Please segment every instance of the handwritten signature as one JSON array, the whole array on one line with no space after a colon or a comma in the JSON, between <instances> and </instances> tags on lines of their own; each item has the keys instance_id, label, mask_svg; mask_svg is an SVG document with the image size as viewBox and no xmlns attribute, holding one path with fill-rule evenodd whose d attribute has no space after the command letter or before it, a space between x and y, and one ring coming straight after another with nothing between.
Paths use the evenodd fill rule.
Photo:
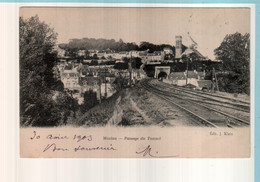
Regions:
<instances>
[{"instance_id":1,"label":"handwritten signature","mask_svg":"<svg viewBox=\"0 0 260 182\"><path fill-rule=\"evenodd\" d=\"M116 147L115 149L111 143L110 145L105 147L99 146L89 147L85 147L79 146L74 148L74 152L81 151L109 151L117 150ZM43 152L52 151L52 152L59 151L69 151L69 149L67 148L59 147L55 144L57 143L51 143L53 144L48 144L43 151Z\"/></svg>"},{"instance_id":2,"label":"handwritten signature","mask_svg":"<svg viewBox=\"0 0 260 182\"><path fill-rule=\"evenodd\" d=\"M178 155L168 156L160 156L153 154L152 153L152 149L150 145L148 145L144 150L138 151L137 150L136 154L139 154L143 156L144 157L160 158L169 158L178 157ZM155 153L158 154L158 152Z\"/></svg>"},{"instance_id":3,"label":"handwritten signature","mask_svg":"<svg viewBox=\"0 0 260 182\"><path fill-rule=\"evenodd\" d=\"M68 151L68 149L66 148L57 147L55 143L51 143L53 144L48 144L44 150L42 151L45 152L52 149L53 152L58 151Z\"/></svg>"}]
</instances>

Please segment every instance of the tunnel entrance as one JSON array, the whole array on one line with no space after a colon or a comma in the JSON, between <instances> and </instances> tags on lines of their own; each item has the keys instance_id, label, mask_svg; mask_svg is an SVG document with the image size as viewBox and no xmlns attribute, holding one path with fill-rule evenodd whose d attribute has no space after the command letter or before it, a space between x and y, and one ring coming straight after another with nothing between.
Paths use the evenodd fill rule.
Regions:
<instances>
[{"instance_id":1,"label":"tunnel entrance","mask_svg":"<svg viewBox=\"0 0 260 182\"><path fill-rule=\"evenodd\" d=\"M160 78L158 77L168 79L168 75L170 74L170 66L155 66L155 71L154 78Z\"/></svg>"},{"instance_id":2,"label":"tunnel entrance","mask_svg":"<svg viewBox=\"0 0 260 182\"><path fill-rule=\"evenodd\" d=\"M158 75L158 79L166 79L167 77L167 73L163 72L160 72Z\"/></svg>"}]
</instances>

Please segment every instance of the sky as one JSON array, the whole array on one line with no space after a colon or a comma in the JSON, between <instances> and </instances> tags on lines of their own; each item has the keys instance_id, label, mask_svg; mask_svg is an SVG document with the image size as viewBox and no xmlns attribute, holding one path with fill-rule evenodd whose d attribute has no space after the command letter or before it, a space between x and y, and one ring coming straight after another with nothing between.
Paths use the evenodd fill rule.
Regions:
<instances>
[{"instance_id":1,"label":"sky","mask_svg":"<svg viewBox=\"0 0 260 182\"><path fill-rule=\"evenodd\" d=\"M226 35L238 32L243 34L250 33L250 8L161 8L67 8L51 8L28 7L20 9L20 16L27 18L38 15L40 20L51 26L58 35L58 43L68 43L69 40L75 38L97 38L114 39L117 41L121 38L125 42L135 42L139 45L142 40L156 44L169 44L175 46L175 36L181 35L183 39L183 44L187 46L191 45L191 40L188 35L188 31L193 40L197 42L199 51L205 56L213 60L215 59L214 53L214 49L220 45Z\"/></svg>"}]
</instances>

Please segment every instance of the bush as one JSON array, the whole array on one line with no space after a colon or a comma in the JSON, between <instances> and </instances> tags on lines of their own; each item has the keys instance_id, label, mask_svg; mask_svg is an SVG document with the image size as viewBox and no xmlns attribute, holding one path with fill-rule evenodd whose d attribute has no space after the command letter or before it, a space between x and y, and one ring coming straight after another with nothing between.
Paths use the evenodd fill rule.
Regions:
<instances>
[{"instance_id":1,"label":"bush","mask_svg":"<svg viewBox=\"0 0 260 182\"><path fill-rule=\"evenodd\" d=\"M228 73L222 73L217 75L219 90L231 93L245 93L249 95L250 93L250 85L249 81L243 80L244 79L248 79L243 77L242 77L239 75L232 72Z\"/></svg>"}]
</instances>

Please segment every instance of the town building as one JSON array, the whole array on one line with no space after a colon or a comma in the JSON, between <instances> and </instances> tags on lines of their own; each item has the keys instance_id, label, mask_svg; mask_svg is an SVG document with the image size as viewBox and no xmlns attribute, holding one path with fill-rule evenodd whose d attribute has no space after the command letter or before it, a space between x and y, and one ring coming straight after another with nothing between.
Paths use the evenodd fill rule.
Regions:
<instances>
[{"instance_id":1,"label":"town building","mask_svg":"<svg viewBox=\"0 0 260 182\"><path fill-rule=\"evenodd\" d=\"M116 91L116 90L111 83L102 83L101 86L101 96L107 98L111 97Z\"/></svg>"},{"instance_id":2,"label":"town building","mask_svg":"<svg viewBox=\"0 0 260 182\"><path fill-rule=\"evenodd\" d=\"M159 64L164 60L164 56L163 52L159 51L155 51L152 53L144 53L140 54L142 59L142 62L148 64Z\"/></svg>"},{"instance_id":3,"label":"town building","mask_svg":"<svg viewBox=\"0 0 260 182\"><path fill-rule=\"evenodd\" d=\"M85 52L87 51L84 50L79 50L78 53L79 58L80 57L84 57L85 56Z\"/></svg>"},{"instance_id":4,"label":"town building","mask_svg":"<svg viewBox=\"0 0 260 182\"><path fill-rule=\"evenodd\" d=\"M198 89L201 89L205 87L208 88L211 83L211 80L204 80L205 78L205 72L197 72L195 69L194 71L176 72L172 72L168 77L169 83L180 86L184 86L188 84L192 85Z\"/></svg>"},{"instance_id":5,"label":"town building","mask_svg":"<svg viewBox=\"0 0 260 182\"><path fill-rule=\"evenodd\" d=\"M169 47L164 47L163 50L164 54L167 55L173 55L173 50Z\"/></svg>"},{"instance_id":6,"label":"town building","mask_svg":"<svg viewBox=\"0 0 260 182\"><path fill-rule=\"evenodd\" d=\"M66 89L68 89L74 91L78 90L78 91L80 90L79 81L80 77L80 73L78 67L73 67L75 66L71 64L66 66L65 66L63 70L62 70L60 74L61 78L62 83L63 82L65 90Z\"/></svg>"}]
</instances>

